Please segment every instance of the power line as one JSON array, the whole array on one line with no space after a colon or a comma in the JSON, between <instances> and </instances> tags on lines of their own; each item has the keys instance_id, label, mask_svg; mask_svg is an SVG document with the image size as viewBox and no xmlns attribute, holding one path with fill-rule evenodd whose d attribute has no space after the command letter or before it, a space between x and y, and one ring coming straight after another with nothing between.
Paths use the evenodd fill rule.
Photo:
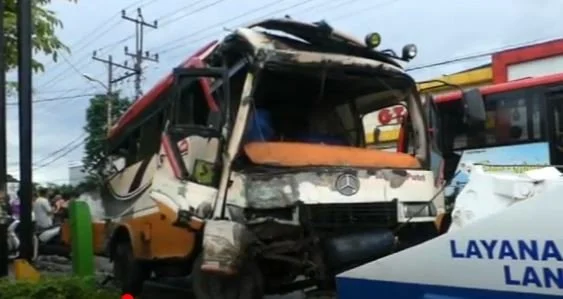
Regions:
<instances>
[{"instance_id":1,"label":"power line","mask_svg":"<svg viewBox=\"0 0 563 299\"><path fill-rule=\"evenodd\" d=\"M64 68L62 72L57 73L57 75L55 75L49 80L43 84L39 86L42 87L50 84L55 81L62 76L68 71L68 68ZM137 3L142 2L140 3L144 3L138 7L138 9L142 8L142 7L147 5L146 2L151 2L149 1L136 1L128 6L122 10L121 14L123 15L123 11L125 11L136 4ZM118 43L114 44L115 45L116 45L129 39L136 36L134 35L131 36L126 38L119 41ZM85 56L82 56L77 60L82 61L87 61L86 59L88 55L87 53ZM104 35L112 29L113 29L113 26L112 26L100 34L100 35ZM68 61L67 62L70 66L76 70L78 69L78 68ZM87 44L77 50L76 51L76 52L80 52L80 50L84 49L84 48L89 45ZM83 65L81 64L82 67L88 66L87 65L92 62L85 62L87 63ZM100 52L103 48L107 48L107 45L103 47L98 49ZM114 14L112 17L108 19L108 21L115 16ZM107 24L107 20L105 23Z\"/></svg>"},{"instance_id":2,"label":"power line","mask_svg":"<svg viewBox=\"0 0 563 299\"><path fill-rule=\"evenodd\" d=\"M213 28L213 26L217 25L234 20L247 15L256 11L250 11L232 18L210 26L205 27L193 33L178 38L165 44L174 44L180 42L181 44L159 50L161 54L169 52L182 47L186 44L192 44L206 39L211 38L212 34L207 35L199 38L186 41L186 39ZM285 8L278 9L274 11L257 18L258 20L270 17L276 14L296 7L301 6L314 0L306 0L299 3L290 6ZM393 0L391 1L383 2L373 6L368 7L367 9L372 9L379 8L388 5L401 0ZM349 0L342 3L338 4L330 9L334 9L353 2L357 0ZM348 13L348 14L340 16L336 19L344 19L353 15L353 13ZM248 24L248 22L244 22L235 26L236 27L240 27ZM309 10L313 7L308 7L307 10ZM366 11L366 8L362 9ZM256 9L257 11L262 9Z\"/></svg>"},{"instance_id":3,"label":"power line","mask_svg":"<svg viewBox=\"0 0 563 299\"><path fill-rule=\"evenodd\" d=\"M160 22L186 9L191 8L192 8L202 2L204 2L207 0L200 0L192 2L191 2L184 6L179 8L175 8L170 12L168 12L158 17L157 20Z\"/></svg>"},{"instance_id":4,"label":"power line","mask_svg":"<svg viewBox=\"0 0 563 299\"><path fill-rule=\"evenodd\" d=\"M38 160L33 162L34 165L39 164L47 160L53 156L65 150L73 144L78 141L86 137L86 132L84 132L76 138L73 139L69 142L60 148L48 154L47 154L42 158ZM20 162L13 162L15 163L10 163L10 166L18 166Z\"/></svg>"},{"instance_id":5,"label":"power line","mask_svg":"<svg viewBox=\"0 0 563 299\"><path fill-rule=\"evenodd\" d=\"M164 49L159 52L162 54L180 48L187 44L198 42L209 38L212 36L211 34L195 39L187 41L185 39L198 34L198 33L206 31L214 28L211 26L207 26L194 33L183 36L174 40L175 41L183 42L181 44ZM300 6L315 0L305 0L298 3L291 5L287 7L278 9L255 19L261 19L269 17L273 15ZM251 12L246 12L245 14L241 14L226 21L223 21L222 23L233 20L238 19L250 13ZM234 27L240 27L248 24L250 22L242 22ZM255 12L262 9L258 9L253 12Z\"/></svg>"},{"instance_id":6,"label":"power line","mask_svg":"<svg viewBox=\"0 0 563 299\"><path fill-rule=\"evenodd\" d=\"M95 26L95 28L89 32L83 35L81 39L69 46L69 48L74 48L79 45L83 44L83 46L79 48L74 50L75 52L79 52L89 46L90 44L85 42L92 40L96 40L111 31L117 23L117 22L110 23L111 20L120 14L119 12L112 15L99 24ZM127 10L134 6L143 7L149 3L159 1L157 0L135 0L123 8L122 10ZM107 29L96 35L93 34L105 27L109 27ZM45 66L54 63L51 62Z\"/></svg>"},{"instance_id":7,"label":"power line","mask_svg":"<svg viewBox=\"0 0 563 299\"><path fill-rule=\"evenodd\" d=\"M360 13L369 11L374 9L381 8L400 1L402 0L391 0L389 1L375 3L375 5L370 6L362 8L363 9L353 11L336 17L331 19L331 21L341 20L345 19L349 17L358 15Z\"/></svg>"},{"instance_id":8,"label":"power line","mask_svg":"<svg viewBox=\"0 0 563 299\"><path fill-rule=\"evenodd\" d=\"M172 21L165 22L164 26L175 23L176 21L180 19L212 7L225 0L220 0L206 5L188 13L176 18ZM130 39L136 36L134 34L114 42L108 44L97 49L101 51L108 48L117 46L117 45ZM45 83L40 85L42 87L52 83L65 74L68 68L64 69L64 70L53 77ZM158 20L166 19L168 17L178 12L179 11L174 12L160 17ZM294 6L298 6L310 1L312 0L306 0ZM86 62L86 64L79 64L83 67L87 66L90 62ZM81 60L86 61L85 57L82 56L78 59ZM184 7L193 7L193 5L188 5ZM198 3L203 2L198 0L194 5ZM277 2L284 1L281 0ZM79 49L80 51L83 47ZM285 9L292 8L290 7Z\"/></svg>"},{"instance_id":9,"label":"power line","mask_svg":"<svg viewBox=\"0 0 563 299\"><path fill-rule=\"evenodd\" d=\"M338 2L336 1L330 1L333 2L329 4L335 4L337 5L332 6L328 5L329 6L323 6L322 8L314 10L314 13L317 14L327 11L336 9L348 4L359 1L360 0L349 0L336 4ZM308 11L304 11L292 14L292 16L299 15L300 15L311 12L309 9Z\"/></svg>"},{"instance_id":10,"label":"power line","mask_svg":"<svg viewBox=\"0 0 563 299\"><path fill-rule=\"evenodd\" d=\"M212 7L226 0L218 0L210 4L197 8L182 16L178 18L175 18L173 22L168 21L161 25L160 28L161 28L170 24L174 23L180 19L192 15L196 13ZM107 49L108 48L112 48L118 45L135 37L135 35L130 35L128 36L113 42L107 44L99 48L99 50ZM169 14L167 16L163 16L157 19L159 21L175 14L180 10L176 10L176 11ZM193 5L188 5L183 8L193 8ZM204 1L199 1L197 2L193 4L196 4Z\"/></svg>"},{"instance_id":11,"label":"power line","mask_svg":"<svg viewBox=\"0 0 563 299\"><path fill-rule=\"evenodd\" d=\"M282 2L285 0L275 0L277 1L270 2L262 6L252 9L230 18L226 20L222 20L218 22L211 25L206 26L195 31L189 34L178 38L171 41L166 42L154 48L158 48L168 44L175 43L181 41L185 41L186 38L193 36L206 31L213 28L224 24L241 18L259 11L269 7L276 3ZM164 50L165 53L168 50Z\"/></svg>"},{"instance_id":12,"label":"power line","mask_svg":"<svg viewBox=\"0 0 563 299\"><path fill-rule=\"evenodd\" d=\"M38 92L35 93L37 94L54 94L63 93L67 93L75 91L83 91L83 88L69 88L69 89L51 90L42 90Z\"/></svg>"},{"instance_id":13,"label":"power line","mask_svg":"<svg viewBox=\"0 0 563 299\"><path fill-rule=\"evenodd\" d=\"M84 138L82 141L72 146L65 151L61 154L50 161L34 167L33 169L34 171L48 166L59 160L64 157L68 155L81 146L88 140L88 138Z\"/></svg>"},{"instance_id":14,"label":"power line","mask_svg":"<svg viewBox=\"0 0 563 299\"><path fill-rule=\"evenodd\" d=\"M220 3L226 1L224 0L216 0L216 1L209 3L203 6L196 9L191 10L184 14L179 16L180 17L173 18L173 19L163 23L162 26L165 26L173 23L188 16L195 14L202 11L219 4Z\"/></svg>"},{"instance_id":15,"label":"power line","mask_svg":"<svg viewBox=\"0 0 563 299\"><path fill-rule=\"evenodd\" d=\"M64 100L80 98L87 97L91 97L99 95L100 94L91 93L93 94L83 94L68 96L55 97L51 98L47 98L35 100L31 101L34 103L38 103L51 102ZM20 104L16 101L12 101L14 102L9 102L5 105L14 106Z\"/></svg>"},{"instance_id":16,"label":"power line","mask_svg":"<svg viewBox=\"0 0 563 299\"><path fill-rule=\"evenodd\" d=\"M87 133L85 132L84 132L81 134L76 138L72 140L64 146L52 152L44 157L44 158L34 162L34 164L39 164L44 161L49 159L51 157L63 151L76 142L80 140L85 138Z\"/></svg>"},{"instance_id":17,"label":"power line","mask_svg":"<svg viewBox=\"0 0 563 299\"><path fill-rule=\"evenodd\" d=\"M119 13L115 13L103 22L97 26L90 32L86 34L77 42L72 44L69 48L74 48L81 44L84 44L80 48L73 50L77 53L81 51L90 45L87 41L92 40L96 40L111 31L118 22L110 23L110 22L114 17L119 15ZM155 1L153 0L135 0L124 8L122 10L126 10L140 3L139 6L140 7L146 6L148 2ZM47 85L53 82L65 73L67 69L64 69L63 71L53 78L47 82L41 85L40 87ZM93 36L96 32L102 28L106 27L108 24L109 26L107 29L97 35ZM88 55L87 54L78 60L85 60ZM46 65L45 67L49 66L52 62ZM57 65L55 65L54 70Z\"/></svg>"},{"instance_id":18,"label":"power line","mask_svg":"<svg viewBox=\"0 0 563 299\"><path fill-rule=\"evenodd\" d=\"M536 44L538 43L545 42L556 39L561 38L560 36L546 39L537 39L519 43L507 45L497 48L483 52L474 53L447 60L437 62L418 66L411 67L406 69L406 71L410 71L417 70L439 66L454 63L483 57L490 56L498 52Z\"/></svg>"}]
</instances>

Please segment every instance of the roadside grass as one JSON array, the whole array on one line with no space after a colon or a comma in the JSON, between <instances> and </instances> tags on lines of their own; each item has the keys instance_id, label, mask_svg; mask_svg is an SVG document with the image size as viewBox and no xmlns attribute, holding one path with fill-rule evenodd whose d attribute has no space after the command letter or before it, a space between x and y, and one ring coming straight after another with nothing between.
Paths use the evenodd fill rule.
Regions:
<instances>
[{"instance_id":1,"label":"roadside grass","mask_svg":"<svg viewBox=\"0 0 563 299\"><path fill-rule=\"evenodd\" d=\"M52 276L43 278L38 282L17 281L5 279L0 281L0 299L113 299L120 298L119 292L109 289L101 287L94 278L82 278L60 275L62 276Z\"/></svg>"}]
</instances>

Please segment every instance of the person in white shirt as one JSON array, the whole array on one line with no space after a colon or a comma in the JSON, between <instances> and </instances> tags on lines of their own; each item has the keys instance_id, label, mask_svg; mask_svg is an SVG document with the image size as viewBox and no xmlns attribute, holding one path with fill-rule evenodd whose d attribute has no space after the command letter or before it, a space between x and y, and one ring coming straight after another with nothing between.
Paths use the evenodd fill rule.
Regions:
<instances>
[{"instance_id":1,"label":"person in white shirt","mask_svg":"<svg viewBox=\"0 0 563 299\"><path fill-rule=\"evenodd\" d=\"M33 211L35 215L35 219L36 225L38 229L45 229L49 228L53 226L53 219L52 219L54 212L49 201L46 197L46 190L42 189L38 193L39 196L33 201Z\"/></svg>"}]
</instances>

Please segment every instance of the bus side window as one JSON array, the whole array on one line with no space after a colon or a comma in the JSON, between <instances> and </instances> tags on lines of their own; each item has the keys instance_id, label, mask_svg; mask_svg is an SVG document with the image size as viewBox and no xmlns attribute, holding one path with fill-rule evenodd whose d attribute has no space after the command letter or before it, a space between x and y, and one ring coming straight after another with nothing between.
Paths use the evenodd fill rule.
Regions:
<instances>
[{"instance_id":1,"label":"bus side window","mask_svg":"<svg viewBox=\"0 0 563 299\"><path fill-rule=\"evenodd\" d=\"M556 100L553 100L552 104L554 116L554 122L553 127L554 125L555 143L557 144L560 151L563 151L563 98L560 98Z\"/></svg>"},{"instance_id":2,"label":"bus side window","mask_svg":"<svg viewBox=\"0 0 563 299\"><path fill-rule=\"evenodd\" d=\"M163 111L159 111L141 125L140 130L139 147L136 154L136 160L143 160L157 154L160 148L160 136L164 127L164 116Z\"/></svg>"},{"instance_id":3,"label":"bus side window","mask_svg":"<svg viewBox=\"0 0 563 299\"><path fill-rule=\"evenodd\" d=\"M138 155L140 144L140 128L137 128L134 133L130 135L127 139L127 150L122 152L123 155L124 153L126 166L129 166L133 164L138 161Z\"/></svg>"},{"instance_id":4,"label":"bus side window","mask_svg":"<svg viewBox=\"0 0 563 299\"><path fill-rule=\"evenodd\" d=\"M188 125L186 124L206 126L208 125L208 120L211 110L206 98L203 90L199 82L195 81L187 87L182 90L174 101L174 105L171 106L173 118L171 122L173 124L181 124Z\"/></svg>"}]
</instances>

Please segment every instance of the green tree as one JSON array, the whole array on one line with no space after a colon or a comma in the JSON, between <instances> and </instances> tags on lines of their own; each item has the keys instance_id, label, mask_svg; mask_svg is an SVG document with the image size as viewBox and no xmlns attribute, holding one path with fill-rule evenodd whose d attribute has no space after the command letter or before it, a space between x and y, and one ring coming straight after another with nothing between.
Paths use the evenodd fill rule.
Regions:
<instances>
[{"instance_id":1,"label":"green tree","mask_svg":"<svg viewBox=\"0 0 563 299\"><path fill-rule=\"evenodd\" d=\"M10 174L6 174L6 182L10 183L14 182L18 182L18 180L11 175Z\"/></svg>"},{"instance_id":2,"label":"green tree","mask_svg":"<svg viewBox=\"0 0 563 299\"><path fill-rule=\"evenodd\" d=\"M107 132L107 113L108 95L98 95L90 99L90 104L86 111L86 124L84 129L87 134L87 137L85 145L85 154L82 161L84 166L87 171L91 171L100 172L102 166L99 162L104 158L104 153L106 148ZM130 101L126 98L120 96L119 92L112 94L112 117L114 121L130 106Z\"/></svg>"},{"instance_id":3,"label":"green tree","mask_svg":"<svg viewBox=\"0 0 563 299\"><path fill-rule=\"evenodd\" d=\"M61 40L56 36L55 31L63 26L62 22L57 18L54 12L45 7L52 1L50 0L32 0L32 10L34 34L32 36L32 40L33 48L35 53L41 53L51 57L55 62L60 51L69 51L68 47L63 44ZM4 27L6 67L8 71L17 67L17 0L5 0ZM34 59L33 62L33 69L36 71L43 71L44 67L42 63ZM70 2L77 2L74 0L67 0Z\"/></svg>"},{"instance_id":4,"label":"green tree","mask_svg":"<svg viewBox=\"0 0 563 299\"><path fill-rule=\"evenodd\" d=\"M43 54L51 58L56 62L59 53L70 51L56 35L56 30L63 27L62 22L56 17L55 12L45 8L52 0L32 0L32 10L34 34L32 36L32 44L34 54ZM6 67L6 71L14 70L17 66L17 58L18 54L17 41L17 0L5 0L4 25L5 48L4 50ZM44 64L34 58L32 62L32 67L35 72L40 72L44 71ZM17 85L17 82L7 82L8 92L13 92ZM67 0L70 2L76 2L76 0Z\"/></svg>"}]
</instances>

